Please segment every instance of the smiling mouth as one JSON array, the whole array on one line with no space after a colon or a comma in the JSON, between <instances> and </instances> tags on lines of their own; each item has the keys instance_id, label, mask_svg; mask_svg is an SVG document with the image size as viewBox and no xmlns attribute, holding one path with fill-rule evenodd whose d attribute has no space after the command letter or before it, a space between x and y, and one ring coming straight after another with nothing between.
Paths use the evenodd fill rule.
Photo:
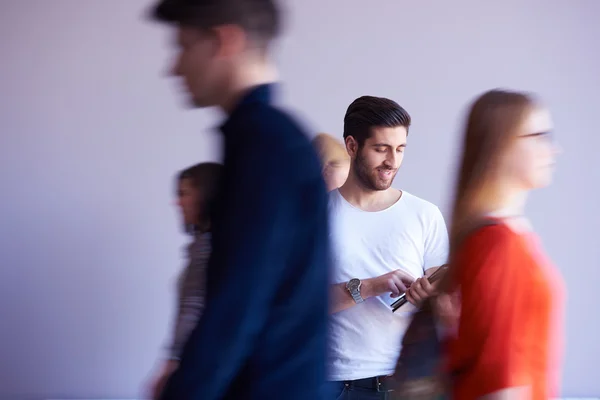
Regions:
<instances>
[{"instance_id":1,"label":"smiling mouth","mask_svg":"<svg viewBox=\"0 0 600 400\"><path fill-rule=\"evenodd\" d=\"M385 178L388 178L393 176L394 170L390 169L378 169L378 171L379 175Z\"/></svg>"}]
</instances>

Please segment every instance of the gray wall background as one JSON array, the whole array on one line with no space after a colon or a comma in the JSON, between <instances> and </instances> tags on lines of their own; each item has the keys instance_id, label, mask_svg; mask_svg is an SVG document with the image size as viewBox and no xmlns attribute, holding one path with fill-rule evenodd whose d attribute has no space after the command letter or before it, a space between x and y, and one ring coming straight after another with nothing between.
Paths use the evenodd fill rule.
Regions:
<instances>
[{"instance_id":1,"label":"gray wall background","mask_svg":"<svg viewBox=\"0 0 600 400\"><path fill-rule=\"evenodd\" d=\"M174 172L198 161L219 159L220 141L212 130L221 117L215 112L185 110L176 83L161 78L173 54L168 30L143 20L147 0L0 0L0 398L99 397L137 397L166 340L174 304L173 280L182 264L183 237L172 202ZM364 93L390 97L404 105L414 118L406 159L395 185L434 202L447 212L451 193L459 134L466 103L480 92L498 86L536 91L554 112L557 135L565 151L558 165L555 185L534 195L528 211L548 250L564 274L569 290L564 395L600 395L597 369L600 352L597 287L600 276L599 170L596 163L600 146L597 126L600 86L600 3L594 0L416 1L380 0L367 3L359 0L288 0L288 30L277 51L283 81L281 98L305 119L313 131L327 131L340 136L344 111L352 100Z\"/></svg>"}]
</instances>

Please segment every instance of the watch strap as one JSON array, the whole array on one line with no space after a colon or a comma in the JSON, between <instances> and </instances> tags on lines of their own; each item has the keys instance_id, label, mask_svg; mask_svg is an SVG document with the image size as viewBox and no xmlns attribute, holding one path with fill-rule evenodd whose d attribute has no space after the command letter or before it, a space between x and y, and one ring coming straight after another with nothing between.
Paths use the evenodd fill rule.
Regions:
<instances>
[{"instance_id":1,"label":"watch strap","mask_svg":"<svg viewBox=\"0 0 600 400\"><path fill-rule=\"evenodd\" d=\"M358 289L353 291L350 291L350 293L354 301L358 304L364 302L364 298L361 295Z\"/></svg>"}]
</instances>

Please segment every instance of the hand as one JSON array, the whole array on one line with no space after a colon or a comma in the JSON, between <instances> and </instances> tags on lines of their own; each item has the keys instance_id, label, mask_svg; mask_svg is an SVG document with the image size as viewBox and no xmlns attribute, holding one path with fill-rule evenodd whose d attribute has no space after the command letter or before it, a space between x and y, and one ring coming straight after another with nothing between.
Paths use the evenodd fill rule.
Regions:
<instances>
[{"instance_id":1,"label":"hand","mask_svg":"<svg viewBox=\"0 0 600 400\"><path fill-rule=\"evenodd\" d=\"M150 384L149 391L150 398L153 400L158 400L160 397L168 380L172 374L178 367L178 362L174 360L168 360L164 365L164 366L158 375L154 378Z\"/></svg>"},{"instance_id":2,"label":"hand","mask_svg":"<svg viewBox=\"0 0 600 400\"><path fill-rule=\"evenodd\" d=\"M421 277L416 280L410 287L406 292L406 299L412 304L416 306L420 306L424 300L432 296L437 294L437 282L433 284L428 281L427 277Z\"/></svg>"},{"instance_id":3,"label":"hand","mask_svg":"<svg viewBox=\"0 0 600 400\"><path fill-rule=\"evenodd\" d=\"M458 292L451 293L441 293L435 298L434 305L434 309L438 318L445 328L454 330L457 329L460 316L460 296Z\"/></svg>"},{"instance_id":4,"label":"hand","mask_svg":"<svg viewBox=\"0 0 600 400\"><path fill-rule=\"evenodd\" d=\"M411 286L414 279L406 273L400 270L396 270L380 276L364 280L362 284L361 291L363 298L375 297L386 293L390 293L390 297L398 297L407 290L407 287Z\"/></svg>"}]
</instances>

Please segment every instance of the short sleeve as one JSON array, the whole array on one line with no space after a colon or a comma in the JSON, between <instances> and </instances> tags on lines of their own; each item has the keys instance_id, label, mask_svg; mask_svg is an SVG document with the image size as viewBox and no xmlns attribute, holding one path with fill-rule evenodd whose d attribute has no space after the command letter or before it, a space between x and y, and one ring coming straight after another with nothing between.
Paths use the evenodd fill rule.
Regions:
<instances>
[{"instance_id":1,"label":"short sleeve","mask_svg":"<svg viewBox=\"0 0 600 400\"><path fill-rule=\"evenodd\" d=\"M426 270L433 267L438 267L446 263L448 258L449 246L448 231L442 213L438 207L434 207L433 210L432 215L425 239L423 263L423 269Z\"/></svg>"},{"instance_id":2,"label":"short sleeve","mask_svg":"<svg viewBox=\"0 0 600 400\"><path fill-rule=\"evenodd\" d=\"M525 299L527 295L527 285L520 270L526 254L518 236L502 224L490 227L483 228L466 242L460 250L457 257L458 279L461 295L461 312L457 346L455 356L459 358L457 365L473 373L472 390L481 396L502 389L532 384L529 374L526 344L529 343L526 316L523 312Z\"/></svg>"}]
</instances>

